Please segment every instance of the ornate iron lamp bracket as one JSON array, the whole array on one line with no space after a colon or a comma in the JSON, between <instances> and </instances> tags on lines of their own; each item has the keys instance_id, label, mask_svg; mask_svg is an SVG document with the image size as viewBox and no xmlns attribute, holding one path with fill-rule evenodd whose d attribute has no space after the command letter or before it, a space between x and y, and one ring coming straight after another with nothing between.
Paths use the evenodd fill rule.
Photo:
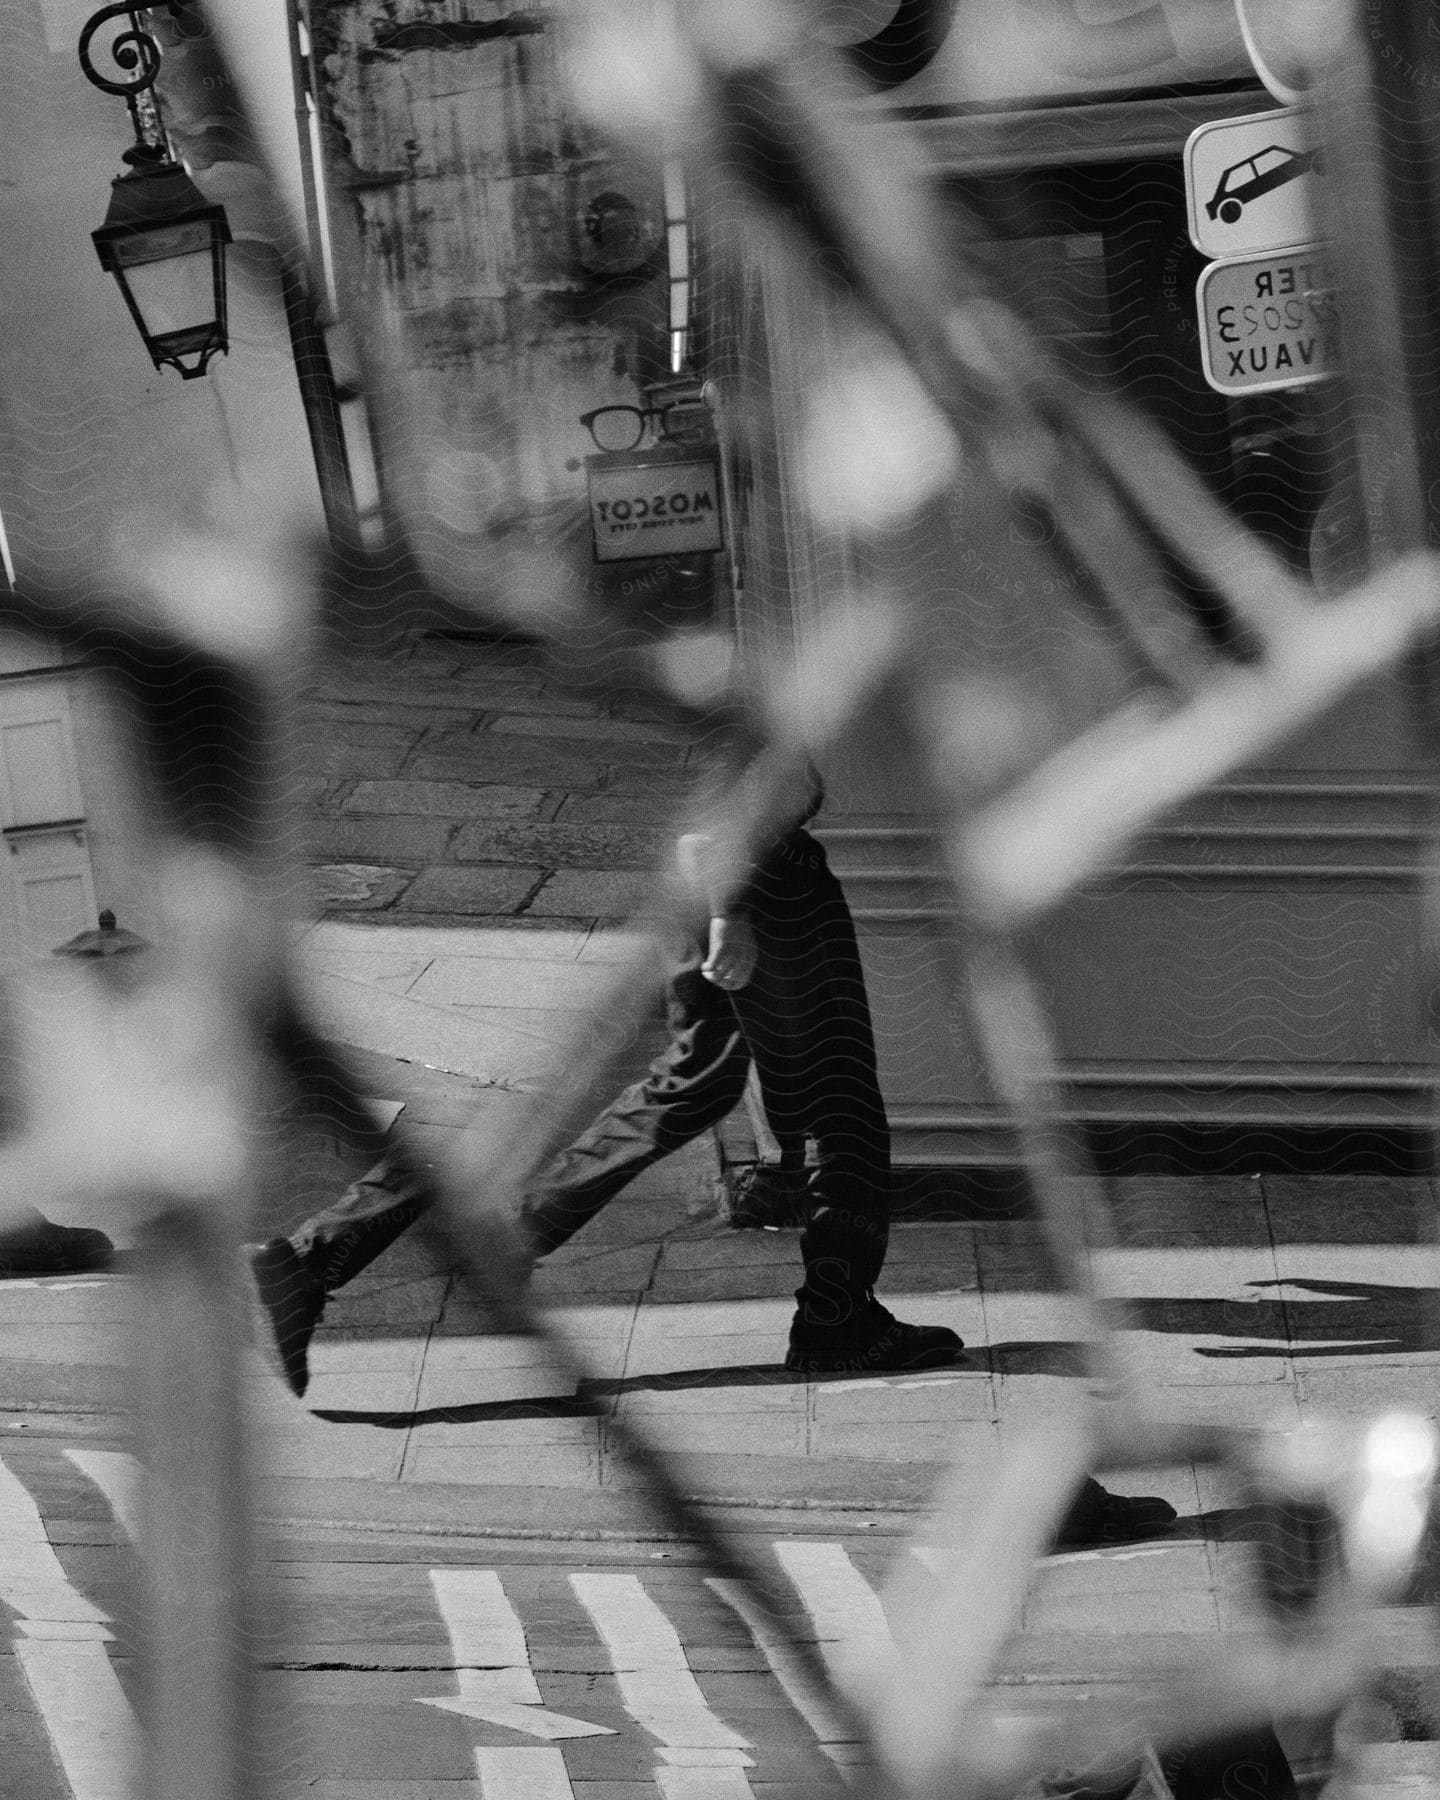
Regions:
<instances>
[{"instance_id":1,"label":"ornate iron lamp bracket","mask_svg":"<svg viewBox=\"0 0 1440 1800\"><path fill-rule=\"evenodd\" d=\"M161 63L161 47L146 25L145 14L162 10L178 20L183 13L188 0L161 0L156 6L144 7L118 2L101 7L87 21L79 36L78 55L83 73L94 86L126 100L139 147L169 152L153 94ZM96 68L91 51L96 35L107 23L119 19L128 19L128 27L109 40L107 50L120 75L104 75Z\"/></svg>"}]
</instances>

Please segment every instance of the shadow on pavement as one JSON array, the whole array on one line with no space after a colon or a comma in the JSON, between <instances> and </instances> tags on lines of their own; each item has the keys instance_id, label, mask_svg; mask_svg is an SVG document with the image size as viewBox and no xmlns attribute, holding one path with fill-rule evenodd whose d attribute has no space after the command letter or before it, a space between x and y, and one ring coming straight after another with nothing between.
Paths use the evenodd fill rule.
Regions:
<instances>
[{"instance_id":1,"label":"shadow on pavement","mask_svg":"<svg viewBox=\"0 0 1440 1800\"><path fill-rule=\"evenodd\" d=\"M313 1409L313 1416L328 1422L370 1424L391 1430L434 1423L467 1423L501 1419L588 1417L609 1411L609 1403L627 1394L774 1385L797 1385L896 1379L895 1374L869 1376L862 1373L811 1374L793 1373L778 1364L731 1365L586 1381L578 1393L561 1396L480 1402L402 1412L343 1409ZM987 1373L983 1350L939 1369L902 1374L899 1379L918 1382L953 1376L956 1372Z\"/></svg>"}]
</instances>

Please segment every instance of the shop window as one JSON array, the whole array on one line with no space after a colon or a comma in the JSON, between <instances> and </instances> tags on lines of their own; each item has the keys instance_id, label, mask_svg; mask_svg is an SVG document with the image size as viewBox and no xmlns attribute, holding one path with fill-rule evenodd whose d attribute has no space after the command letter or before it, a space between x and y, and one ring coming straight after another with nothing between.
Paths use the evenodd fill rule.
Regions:
<instances>
[{"instance_id":1,"label":"shop window","mask_svg":"<svg viewBox=\"0 0 1440 1800\"><path fill-rule=\"evenodd\" d=\"M972 245L1003 291L1081 380L1102 382L1150 415L1224 503L1296 568L1309 570L1335 446L1344 440L1338 392L1329 385L1235 400L1217 393L1204 381L1194 287L1206 260L1189 243L1180 159L1139 163L1044 169L954 182Z\"/></svg>"}]
</instances>

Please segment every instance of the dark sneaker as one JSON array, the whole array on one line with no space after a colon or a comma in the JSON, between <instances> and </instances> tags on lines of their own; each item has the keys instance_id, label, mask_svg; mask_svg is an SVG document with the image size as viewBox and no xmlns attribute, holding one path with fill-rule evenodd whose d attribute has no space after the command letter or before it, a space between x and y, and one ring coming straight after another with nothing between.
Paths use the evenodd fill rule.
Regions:
<instances>
[{"instance_id":1,"label":"dark sneaker","mask_svg":"<svg viewBox=\"0 0 1440 1800\"><path fill-rule=\"evenodd\" d=\"M57 1274L91 1273L108 1269L115 1263L114 1245L107 1235L97 1229L66 1227L39 1218L35 1223L0 1233L0 1278Z\"/></svg>"},{"instance_id":2,"label":"dark sneaker","mask_svg":"<svg viewBox=\"0 0 1440 1800\"><path fill-rule=\"evenodd\" d=\"M852 1334L842 1338L832 1331L807 1330L798 1322L792 1326L784 1368L792 1372L810 1374L852 1373L873 1374L930 1369L952 1363L963 1349L963 1340L947 1327L908 1324L900 1321L873 1300Z\"/></svg>"},{"instance_id":3,"label":"dark sneaker","mask_svg":"<svg viewBox=\"0 0 1440 1800\"><path fill-rule=\"evenodd\" d=\"M773 1164L758 1163L737 1170L728 1185L728 1223L735 1229L779 1229L801 1224L808 1179L805 1170L790 1171Z\"/></svg>"},{"instance_id":4,"label":"dark sneaker","mask_svg":"<svg viewBox=\"0 0 1440 1800\"><path fill-rule=\"evenodd\" d=\"M261 1301L268 1315L287 1382L296 1396L303 1395L308 1384L308 1346L327 1299L323 1287L312 1276L288 1240L279 1237L259 1246L248 1247L251 1265Z\"/></svg>"},{"instance_id":5,"label":"dark sneaker","mask_svg":"<svg viewBox=\"0 0 1440 1800\"><path fill-rule=\"evenodd\" d=\"M1158 1496L1129 1496L1112 1493L1088 1477L1085 1484L1057 1534L1054 1548L1063 1549L1127 1543L1165 1535L1177 1516L1175 1508Z\"/></svg>"}]
</instances>

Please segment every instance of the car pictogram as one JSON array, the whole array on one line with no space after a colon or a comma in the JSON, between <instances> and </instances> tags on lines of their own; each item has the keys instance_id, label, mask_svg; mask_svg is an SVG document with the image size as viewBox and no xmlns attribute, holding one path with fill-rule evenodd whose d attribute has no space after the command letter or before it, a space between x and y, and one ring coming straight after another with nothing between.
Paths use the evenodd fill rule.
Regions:
<instances>
[{"instance_id":1,"label":"car pictogram","mask_svg":"<svg viewBox=\"0 0 1440 1800\"><path fill-rule=\"evenodd\" d=\"M1296 151L1280 145L1271 145L1251 157L1228 168L1223 172L1212 197L1204 207L1210 219L1233 225L1240 219L1244 205L1312 170L1321 171L1320 151Z\"/></svg>"}]
</instances>

